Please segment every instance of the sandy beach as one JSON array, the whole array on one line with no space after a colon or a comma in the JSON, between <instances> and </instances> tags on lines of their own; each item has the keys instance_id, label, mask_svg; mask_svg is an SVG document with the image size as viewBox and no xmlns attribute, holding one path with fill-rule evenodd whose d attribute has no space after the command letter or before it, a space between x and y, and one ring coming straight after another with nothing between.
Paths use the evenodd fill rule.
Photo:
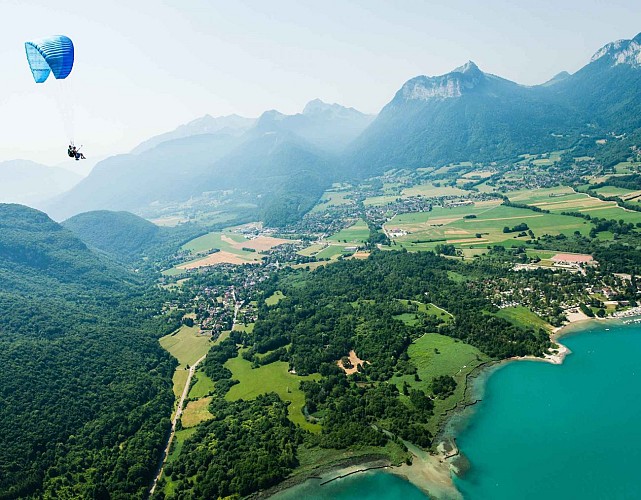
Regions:
<instances>
[{"instance_id":1,"label":"sandy beach","mask_svg":"<svg viewBox=\"0 0 641 500\"><path fill-rule=\"evenodd\" d=\"M452 476L452 472L451 457L441 445L437 448L437 453L429 453L406 442L405 443L413 457L412 465L402 465L398 467L389 467L388 472L403 477L428 494L430 498L441 500L457 500L462 499L462 496L454 484Z\"/></svg>"}]
</instances>

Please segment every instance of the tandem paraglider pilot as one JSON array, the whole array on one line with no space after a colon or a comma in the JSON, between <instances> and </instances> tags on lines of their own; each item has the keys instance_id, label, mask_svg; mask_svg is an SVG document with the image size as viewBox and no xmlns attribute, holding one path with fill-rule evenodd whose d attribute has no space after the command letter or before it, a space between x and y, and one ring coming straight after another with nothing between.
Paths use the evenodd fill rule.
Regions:
<instances>
[{"instance_id":1,"label":"tandem paraglider pilot","mask_svg":"<svg viewBox=\"0 0 641 500\"><path fill-rule=\"evenodd\" d=\"M68 148L68 156L74 158L76 159L74 160L86 159L82 152L81 154L78 149L72 144L70 144Z\"/></svg>"},{"instance_id":2,"label":"tandem paraglider pilot","mask_svg":"<svg viewBox=\"0 0 641 500\"><path fill-rule=\"evenodd\" d=\"M35 82L40 85L45 82L52 72L56 80L64 80L68 77L72 70L74 61L74 47L71 39L63 35L58 35L26 42L25 47L27 60ZM76 159L74 160L86 159L83 153L78 152L80 148L75 147L72 139L67 152L69 157ZM71 123L65 123L67 129L72 129Z\"/></svg>"}]
</instances>

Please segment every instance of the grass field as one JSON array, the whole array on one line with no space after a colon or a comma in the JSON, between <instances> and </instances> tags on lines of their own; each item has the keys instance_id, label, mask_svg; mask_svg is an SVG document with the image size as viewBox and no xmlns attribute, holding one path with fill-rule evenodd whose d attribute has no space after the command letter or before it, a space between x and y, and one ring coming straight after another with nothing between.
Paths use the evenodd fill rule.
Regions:
<instances>
[{"instance_id":1,"label":"grass field","mask_svg":"<svg viewBox=\"0 0 641 500\"><path fill-rule=\"evenodd\" d=\"M180 366L176 368L172 377L173 386L173 390L174 394L177 399L181 396L184 388L187 381L188 375L189 370L183 366Z\"/></svg>"},{"instance_id":2,"label":"grass field","mask_svg":"<svg viewBox=\"0 0 641 500\"><path fill-rule=\"evenodd\" d=\"M289 364L285 362L275 362L253 370L250 362L239 356L226 361L225 365L232 373L232 379L238 379L240 383L233 386L224 398L230 401L241 399L253 399L261 394L269 392L276 392L283 400L291 402L288 411L288 416L293 422L310 431L320 432L320 426L306 421L302 411L305 401L303 392L299 389L299 385L302 380L319 380L321 375L317 374L303 377L288 373Z\"/></svg>"},{"instance_id":3,"label":"grass field","mask_svg":"<svg viewBox=\"0 0 641 500\"><path fill-rule=\"evenodd\" d=\"M342 253L347 253L345 248L350 245L344 244L339 245L337 244L331 244L316 254L315 257L318 259L331 259L338 256L344 254Z\"/></svg>"},{"instance_id":4,"label":"grass field","mask_svg":"<svg viewBox=\"0 0 641 500\"><path fill-rule=\"evenodd\" d=\"M411 301L413 304L418 305L418 309L417 313L409 312L394 316L397 319L402 321L409 326L414 326L419 323L420 319L416 317L424 314L438 317L445 323L449 323L454 318L451 314L443 309L431 303L427 304L415 301Z\"/></svg>"},{"instance_id":5,"label":"grass field","mask_svg":"<svg viewBox=\"0 0 641 500\"><path fill-rule=\"evenodd\" d=\"M408 351L410 359L417 368L417 372L421 381L416 381L413 375L406 375L399 377L394 377L391 381L402 391L403 383L407 382L410 386L429 392L429 387L433 378L442 375L450 375L457 381L457 387L455 393L455 397L451 397L444 400L439 399L435 400L434 412L437 417L452 405L451 400L458 400L462 399L467 374L480 364L489 360L486 355L474 347L449 337L437 334L425 334L410 345ZM429 424L430 431L435 432L439 422L439 418L432 418Z\"/></svg>"},{"instance_id":6,"label":"grass field","mask_svg":"<svg viewBox=\"0 0 641 500\"><path fill-rule=\"evenodd\" d=\"M203 422L211 419L214 416L209 412L208 407L212 399L211 395L210 397L203 397L197 400L190 401L185 408L181 417L181 421L184 428L194 427Z\"/></svg>"},{"instance_id":7,"label":"grass field","mask_svg":"<svg viewBox=\"0 0 641 500\"><path fill-rule=\"evenodd\" d=\"M191 251L195 258L163 272L164 275L173 276L183 273L187 269L202 267L222 263L240 264L258 262L262 259L260 252L290 241L283 239L266 236L261 236L251 239L247 239L242 235L227 230L223 232L212 232L194 239L183 245L182 249ZM214 249L219 251L213 253Z\"/></svg>"},{"instance_id":8,"label":"grass field","mask_svg":"<svg viewBox=\"0 0 641 500\"><path fill-rule=\"evenodd\" d=\"M618 220L622 219L626 222L641 222L641 213L620 208L614 201L604 201L584 193L575 193L568 187L555 187L555 188L525 191L516 191L507 194L511 201L533 205L557 214L561 212L580 212L595 217ZM617 196L624 197L634 196L641 192L608 186L597 191L606 196Z\"/></svg>"},{"instance_id":9,"label":"grass field","mask_svg":"<svg viewBox=\"0 0 641 500\"><path fill-rule=\"evenodd\" d=\"M355 243L365 242L369 237L369 229L364 220L358 220L355 224L336 233L328 238L329 241L337 241Z\"/></svg>"},{"instance_id":10,"label":"grass field","mask_svg":"<svg viewBox=\"0 0 641 500\"><path fill-rule=\"evenodd\" d=\"M404 197L414 196L433 197L449 196L456 195L458 196L467 194L468 192L457 187L447 186L435 186L433 183L430 182L422 184L404 189L402 193Z\"/></svg>"},{"instance_id":11,"label":"grass field","mask_svg":"<svg viewBox=\"0 0 641 500\"><path fill-rule=\"evenodd\" d=\"M276 304L286 296L279 290L277 290L269 297L265 299L265 303L269 306L271 306Z\"/></svg>"},{"instance_id":12,"label":"grass field","mask_svg":"<svg viewBox=\"0 0 641 500\"><path fill-rule=\"evenodd\" d=\"M495 315L506 320L518 326L525 327L538 327L550 331L552 330L552 326L546 322L537 315L524 306L517 306L513 307L509 307L499 310Z\"/></svg>"},{"instance_id":13,"label":"grass field","mask_svg":"<svg viewBox=\"0 0 641 500\"><path fill-rule=\"evenodd\" d=\"M201 398L206 396L215 389L215 384L202 370L197 370L194 376L196 382L192 386L189 392L188 398L193 399Z\"/></svg>"},{"instance_id":14,"label":"grass field","mask_svg":"<svg viewBox=\"0 0 641 500\"><path fill-rule=\"evenodd\" d=\"M248 240L244 236L234 233L211 232L185 243L182 247L182 249L191 251L193 253L206 253L214 249L219 249L235 253L239 251L231 242L242 243ZM223 235L226 237L223 239Z\"/></svg>"},{"instance_id":15,"label":"grass field","mask_svg":"<svg viewBox=\"0 0 641 500\"><path fill-rule=\"evenodd\" d=\"M210 337L198 334L199 326L188 327L184 325L175 332L161 338L160 341L161 346L177 359L180 365L184 367L193 364L201 357L206 354L211 346Z\"/></svg>"},{"instance_id":16,"label":"grass field","mask_svg":"<svg viewBox=\"0 0 641 500\"><path fill-rule=\"evenodd\" d=\"M180 454L185 440L192 436L196 432L196 428L190 428L188 429L183 429L176 431L173 442L172 449L169 454L167 458L167 462L172 462L176 460Z\"/></svg>"},{"instance_id":17,"label":"grass field","mask_svg":"<svg viewBox=\"0 0 641 500\"><path fill-rule=\"evenodd\" d=\"M317 243L309 246L297 252L300 255L307 256L311 256L315 254L321 250L325 247L325 245L321 243Z\"/></svg>"},{"instance_id":18,"label":"grass field","mask_svg":"<svg viewBox=\"0 0 641 500\"><path fill-rule=\"evenodd\" d=\"M254 329L255 323L249 323L245 325L241 323L236 323L233 328L234 331L243 331L248 333L252 333Z\"/></svg>"},{"instance_id":19,"label":"grass field","mask_svg":"<svg viewBox=\"0 0 641 500\"><path fill-rule=\"evenodd\" d=\"M394 194L396 195L387 195L375 196L366 198L363 202L365 206L381 206L389 204L394 202L402 196Z\"/></svg>"},{"instance_id":20,"label":"grass field","mask_svg":"<svg viewBox=\"0 0 641 500\"><path fill-rule=\"evenodd\" d=\"M353 200L347 198L347 196L351 194L351 191L334 191L330 190L325 192L321 198L319 202L312 210L312 212L321 212L329 207L345 205L351 205L355 203Z\"/></svg>"}]
</instances>

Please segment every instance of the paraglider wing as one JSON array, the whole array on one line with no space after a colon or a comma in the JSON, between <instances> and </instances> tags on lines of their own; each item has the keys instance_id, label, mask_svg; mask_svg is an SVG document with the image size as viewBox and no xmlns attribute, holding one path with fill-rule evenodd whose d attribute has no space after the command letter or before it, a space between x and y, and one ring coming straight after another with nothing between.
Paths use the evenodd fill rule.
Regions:
<instances>
[{"instance_id":1,"label":"paraglider wing","mask_svg":"<svg viewBox=\"0 0 641 500\"><path fill-rule=\"evenodd\" d=\"M26 54L29 65L36 83L44 83L52 72L56 79L64 79L69 75L72 69L74 60L74 49L72 41L67 37L63 35L59 35L25 43Z\"/></svg>"}]
</instances>

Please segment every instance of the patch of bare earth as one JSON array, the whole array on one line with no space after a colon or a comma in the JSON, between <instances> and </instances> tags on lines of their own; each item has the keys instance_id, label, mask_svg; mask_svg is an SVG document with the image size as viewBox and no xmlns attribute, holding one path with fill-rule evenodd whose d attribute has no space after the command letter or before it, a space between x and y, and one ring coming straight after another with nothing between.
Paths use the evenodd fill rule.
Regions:
<instances>
[{"instance_id":1,"label":"patch of bare earth","mask_svg":"<svg viewBox=\"0 0 641 500\"><path fill-rule=\"evenodd\" d=\"M239 249L246 248L253 249L259 252L261 251L268 250L276 246L286 243L292 242L293 240L284 239L267 236L258 236L255 238L242 242L238 242L223 234L221 236L221 240L235 248Z\"/></svg>"},{"instance_id":2,"label":"patch of bare earth","mask_svg":"<svg viewBox=\"0 0 641 500\"><path fill-rule=\"evenodd\" d=\"M229 252L223 251L218 251L220 252L213 253L202 259L177 266L180 269L192 269L225 263L234 264L239 264L254 263L254 262Z\"/></svg>"},{"instance_id":3,"label":"patch of bare earth","mask_svg":"<svg viewBox=\"0 0 641 500\"><path fill-rule=\"evenodd\" d=\"M258 251L268 250L276 246L286 243L291 243L293 240L278 238L267 236L259 236L249 241L241 243L241 247L254 249Z\"/></svg>"},{"instance_id":4,"label":"patch of bare earth","mask_svg":"<svg viewBox=\"0 0 641 500\"><path fill-rule=\"evenodd\" d=\"M368 363L369 365L369 361L366 361L359 359L354 350L350 350L348 357L349 363L347 363L348 367L346 367L342 359L337 361L336 364L348 375L358 372L358 366Z\"/></svg>"}]
</instances>

